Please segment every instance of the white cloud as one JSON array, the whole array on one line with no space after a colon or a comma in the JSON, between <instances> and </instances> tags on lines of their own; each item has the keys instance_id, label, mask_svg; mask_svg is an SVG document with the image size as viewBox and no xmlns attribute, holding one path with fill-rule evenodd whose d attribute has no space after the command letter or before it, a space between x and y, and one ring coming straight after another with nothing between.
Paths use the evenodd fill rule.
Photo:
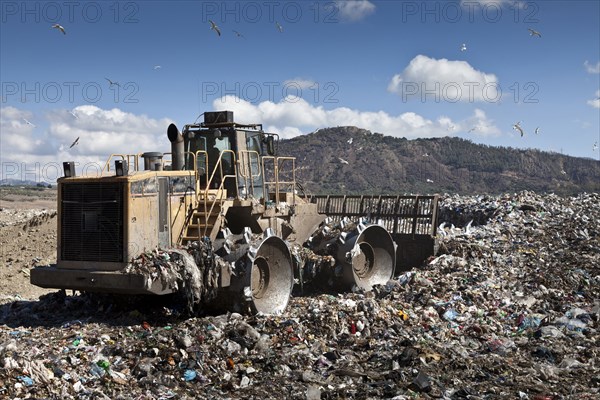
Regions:
<instances>
[{"instance_id":1,"label":"white cloud","mask_svg":"<svg viewBox=\"0 0 600 400\"><path fill-rule=\"evenodd\" d=\"M374 12L376 8L374 4L367 0L339 0L335 1L337 9L339 13L341 20L348 21L357 21L362 19L366 17Z\"/></svg>"},{"instance_id":2,"label":"white cloud","mask_svg":"<svg viewBox=\"0 0 600 400\"><path fill-rule=\"evenodd\" d=\"M105 110L91 105L84 105L74 109L75 117L66 110L53 110L46 115L44 123L36 121L37 128L33 128L24 122L22 118L33 119L32 113L11 107L1 108L0 126L2 130L1 145L1 154L3 166L2 174L12 171L14 165L21 166L27 171L36 171L36 165L52 166L51 171L62 170L62 161L76 161L79 170L88 165L88 172L94 173L101 169L108 157L113 153L124 154L135 154L147 151L170 152L170 145L166 135L166 129L171 121L167 119L154 119L147 116L128 113L118 109ZM72 148L68 147L79 136L79 143ZM38 181L51 181L46 178Z\"/></svg>"},{"instance_id":3,"label":"white cloud","mask_svg":"<svg viewBox=\"0 0 600 400\"><path fill-rule=\"evenodd\" d=\"M498 80L494 74L489 74L476 70L467 61L452 61L445 59L436 59L421 55L416 55L402 73L393 76L388 86L388 91L401 95L404 101L412 99L421 101L446 102L473 102L478 101L497 102L500 97Z\"/></svg>"},{"instance_id":4,"label":"white cloud","mask_svg":"<svg viewBox=\"0 0 600 400\"><path fill-rule=\"evenodd\" d=\"M73 110L79 118L75 118L66 111L56 111L48 115L51 124L48 129L50 136L67 146L76 138L80 138L79 143L73 152L89 155L96 155L105 157L113 153L124 153L131 154L146 151L160 151L169 147L166 137L166 128L171 121L164 119L159 120L150 118L145 115L138 115L125 112L117 108L105 110L92 105L78 106Z\"/></svg>"},{"instance_id":5,"label":"white cloud","mask_svg":"<svg viewBox=\"0 0 600 400\"><path fill-rule=\"evenodd\" d=\"M44 121L30 112L12 107L0 108L2 177L50 182L62 175L62 161L72 161L76 163L78 174L98 175L110 154L135 154L147 151L170 152L170 145L166 136L166 129L171 121L165 118L157 119L125 112L118 109L103 109L90 105L78 106L74 111L77 117L70 114L68 110L54 110L45 115ZM227 96L213 102L214 109L226 108L235 112L237 121L241 123L262 123L267 131L278 133L282 139L292 138L321 128L337 126L355 126L387 135L411 138L462 135L495 135L500 133L483 111L476 109L473 115L463 120L454 121L446 115L433 120L412 112L391 115L383 111L361 111L343 107L327 110L320 106L312 106L303 99L289 97L277 103L265 101L255 105L233 96ZM24 122L23 117L37 124L34 128ZM68 146L79 136L79 144L72 148ZM478 128L466 134L473 127Z\"/></svg>"},{"instance_id":6,"label":"white cloud","mask_svg":"<svg viewBox=\"0 0 600 400\"><path fill-rule=\"evenodd\" d=\"M483 7L488 6L493 6L500 7L504 5L509 5L513 7L524 8L525 5L523 1L505 0L461 0L461 5L467 7L471 7L475 4L478 4Z\"/></svg>"},{"instance_id":7,"label":"white cloud","mask_svg":"<svg viewBox=\"0 0 600 400\"><path fill-rule=\"evenodd\" d=\"M2 133L0 137L0 147L3 161L6 155L17 152L35 150L40 148L42 144L40 129L28 124L25 120L29 121L33 123L33 113L25 110L21 110L11 106L0 108L0 130Z\"/></svg>"},{"instance_id":8,"label":"white cloud","mask_svg":"<svg viewBox=\"0 0 600 400\"><path fill-rule=\"evenodd\" d=\"M600 74L600 61L595 65L591 64L586 60L584 63L584 65L586 69L587 72L591 74Z\"/></svg>"},{"instance_id":9,"label":"white cloud","mask_svg":"<svg viewBox=\"0 0 600 400\"><path fill-rule=\"evenodd\" d=\"M596 108L600 109L600 90L598 90L595 94L596 98L591 100L588 100L587 103L589 105L595 108Z\"/></svg>"},{"instance_id":10,"label":"white cloud","mask_svg":"<svg viewBox=\"0 0 600 400\"><path fill-rule=\"evenodd\" d=\"M487 117L484 111L479 109L475 109L474 114L461 123L461 129L469 134L477 136L499 136L501 133L500 129L495 126L492 120Z\"/></svg>"},{"instance_id":11,"label":"white cloud","mask_svg":"<svg viewBox=\"0 0 600 400\"><path fill-rule=\"evenodd\" d=\"M472 127L478 127L469 134L484 136L501 134L482 110L475 110L474 115L462 121L453 121L447 117L441 117L436 121L428 119L413 112L407 112L397 115L391 115L383 111L362 111L341 107L330 110L326 110L319 106L312 106L303 99L293 98L287 98L277 103L266 101L255 105L234 96L226 96L213 102L214 109L225 107L234 112L236 121L243 123L261 123L268 131L279 134L281 138L287 139L311 132L319 128L338 126L354 126L391 136L411 138L448 136L466 132Z\"/></svg>"},{"instance_id":12,"label":"white cloud","mask_svg":"<svg viewBox=\"0 0 600 400\"><path fill-rule=\"evenodd\" d=\"M286 80L284 82L284 86L285 86L289 87L292 92L294 88L297 88L303 90L307 89L316 88L316 82L312 80L305 79L297 77L292 79Z\"/></svg>"}]
</instances>

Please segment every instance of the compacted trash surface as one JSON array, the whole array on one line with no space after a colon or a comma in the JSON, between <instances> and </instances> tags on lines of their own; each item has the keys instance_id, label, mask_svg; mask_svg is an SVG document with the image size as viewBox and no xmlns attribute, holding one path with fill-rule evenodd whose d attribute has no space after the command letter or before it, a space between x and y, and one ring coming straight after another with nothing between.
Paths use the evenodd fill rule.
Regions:
<instances>
[{"instance_id":1,"label":"compacted trash surface","mask_svg":"<svg viewBox=\"0 0 600 400\"><path fill-rule=\"evenodd\" d=\"M49 293L34 301L5 296L0 307L0 398L113 399L473 399L600 399L600 343L598 334L600 305L600 195L588 193L571 198L523 192L498 196L445 196L440 204L439 254L370 292L316 293L293 297L283 315L202 314L191 317L185 315L186 308L177 296L167 299L61 293Z\"/></svg>"}]
</instances>

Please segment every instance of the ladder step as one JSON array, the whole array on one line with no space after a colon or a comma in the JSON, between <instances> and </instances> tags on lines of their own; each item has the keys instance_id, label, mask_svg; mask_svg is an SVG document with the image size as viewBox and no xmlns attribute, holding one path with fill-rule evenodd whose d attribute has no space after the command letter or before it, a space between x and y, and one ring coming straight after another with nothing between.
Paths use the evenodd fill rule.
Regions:
<instances>
[{"instance_id":1,"label":"ladder step","mask_svg":"<svg viewBox=\"0 0 600 400\"><path fill-rule=\"evenodd\" d=\"M203 217L209 215L216 216L220 213L215 211L214 209L212 213L209 213L205 211L194 211L193 214L194 217Z\"/></svg>"},{"instance_id":2,"label":"ladder step","mask_svg":"<svg viewBox=\"0 0 600 400\"><path fill-rule=\"evenodd\" d=\"M208 228L211 228L215 225L210 223L208 224L190 224L188 225L188 229Z\"/></svg>"},{"instance_id":3,"label":"ladder step","mask_svg":"<svg viewBox=\"0 0 600 400\"><path fill-rule=\"evenodd\" d=\"M218 216L212 215L207 218L203 217L194 217L190 225L203 225L210 224L214 224L218 218Z\"/></svg>"}]
</instances>

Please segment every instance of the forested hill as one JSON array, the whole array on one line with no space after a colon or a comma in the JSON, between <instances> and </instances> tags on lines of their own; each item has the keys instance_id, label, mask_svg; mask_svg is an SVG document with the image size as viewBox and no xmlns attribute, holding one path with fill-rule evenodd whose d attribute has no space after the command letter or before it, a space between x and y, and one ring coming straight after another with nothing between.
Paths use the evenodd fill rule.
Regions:
<instances>
[{"instance_id":1,"label":"forested hill","mask_svg":"<svg viewBox=\"0 0 600 400\"><path fill-rule=\"evenodd\" d=\"M494 194L527 190L560 194L570 194L600 191L600 162L590 158L579 158L548 152L481 145L455 137L410 140L388 136L354 127L338 127L323 129L291 139L279 141L278 155L291 155L297 158L297 179L310 194L382 194L485 193Z\"/></svg>"}]
</instances>

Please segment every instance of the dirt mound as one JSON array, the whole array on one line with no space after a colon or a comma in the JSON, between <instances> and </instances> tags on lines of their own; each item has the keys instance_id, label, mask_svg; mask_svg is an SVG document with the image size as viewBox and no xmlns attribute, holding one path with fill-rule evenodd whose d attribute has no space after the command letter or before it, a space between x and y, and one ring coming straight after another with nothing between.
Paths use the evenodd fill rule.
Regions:
<instances>
[{"instance_id":1,"label":"dirt mound","mask_svg":"<svg viewBox=\"0 0 600 400\"><path fill-rule=\"evenodd\" d=\"M29 210L0 210L0 246L1 250L0 259L2 263L0 270L0 279L3 283L0 287L0 296L18 296L23 299L36 299L41 295L55 291L36 287L29 283L29 275L31 268L41 265L48 265L56 262L56 240L57 214L55 210L27 209Z\"/></svg>"}]
</instances>

